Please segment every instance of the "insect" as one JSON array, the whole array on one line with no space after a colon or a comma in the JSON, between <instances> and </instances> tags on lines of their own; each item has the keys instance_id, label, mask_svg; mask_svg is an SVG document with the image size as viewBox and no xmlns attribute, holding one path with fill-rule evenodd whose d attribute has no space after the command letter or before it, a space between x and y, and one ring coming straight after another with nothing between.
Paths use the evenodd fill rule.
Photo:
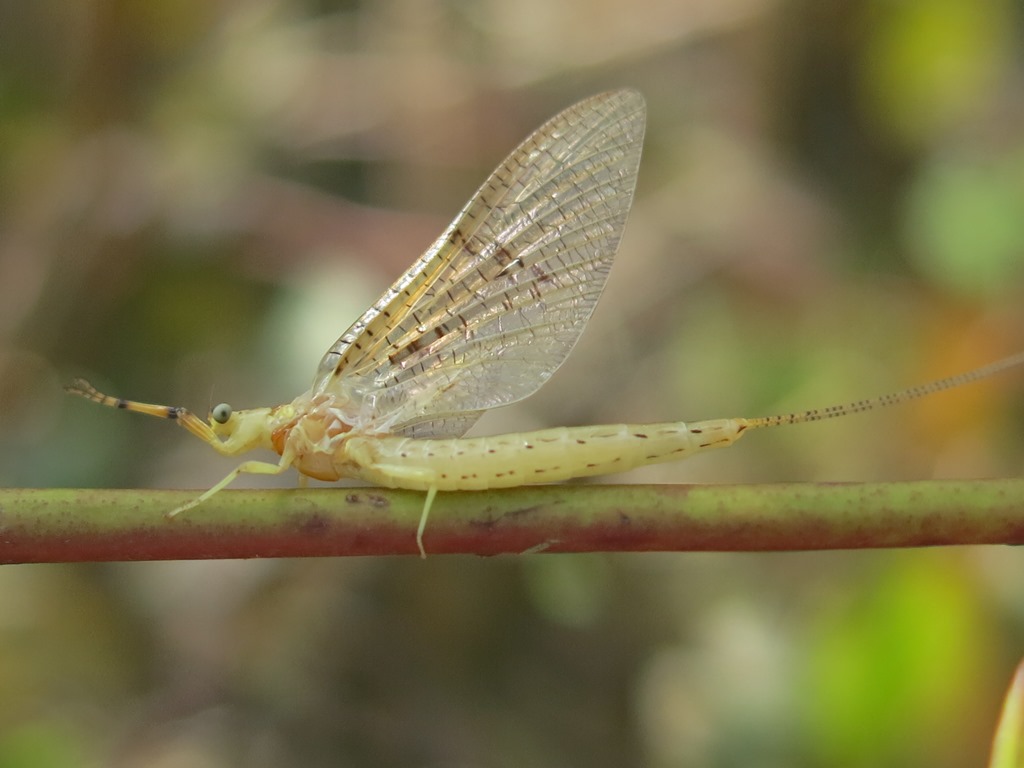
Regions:
<instances>
[{"instance_id":1,"label":"insect","mask_svg":"<svg viewBox=\"0 0 1024 768\"><path fill-rule=\"evenodd\" d=\"M828 408L763 418L561 428L469 439L462 437L484 411L521 400L536 391L564 361L590 317L605 284L630 209L641 155L646 113L643 97L632 89L593 96L561 112L533 133L497 168L433 245L338 339L321 360L309 390L285 405L234 411L226 403L215 406L205 421L184 408L141 403L107 396L79 378L66 390L100 404L173 420L220 453L231 457L260 447L278 453L279 462L244 461L209 490L171 513L176 514L204 502L244 473L276 475L293 466L304 476L329 481L350 477L381 486L427 492L415 539L422 555L427 518L436 492L502 488L618 472L642 465L681 459L698 451L730 445L749 429L831 418L904 401L972 381L1024 362L1024 352L963 374L885 396Z\"/></svg>"}]
</instances>

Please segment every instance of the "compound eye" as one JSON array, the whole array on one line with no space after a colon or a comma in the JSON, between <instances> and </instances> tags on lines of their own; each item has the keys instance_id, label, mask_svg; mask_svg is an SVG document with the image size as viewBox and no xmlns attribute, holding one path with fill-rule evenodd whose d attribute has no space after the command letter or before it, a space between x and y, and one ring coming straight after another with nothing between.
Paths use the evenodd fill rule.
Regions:
<instances>
[{"instance_id":1,"label":"compound eye","mask_svg":"<svg viewBox=\"0 0 1024 768\"><path fill-rule=\"evenodd\" d=\"M221 403L213 408L211 412L212 419L219 424L226 424L232 415L232 409L227 403Z\"/></svg>"}]
</instances>

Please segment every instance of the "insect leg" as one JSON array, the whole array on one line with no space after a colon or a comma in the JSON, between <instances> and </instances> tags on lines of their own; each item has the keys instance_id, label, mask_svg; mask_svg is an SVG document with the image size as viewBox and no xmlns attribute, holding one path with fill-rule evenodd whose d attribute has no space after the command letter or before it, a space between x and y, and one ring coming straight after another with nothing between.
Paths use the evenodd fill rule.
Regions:
<instances>
[{"instance_id":1,"label":"insect leg","mask_svg":"<svg viewBox=\"0 0 1024 768\"><path fill-rule=\"evenodd\" d=\"M422 558L427 558L423 538L429 514L438 490L436 483L436 474L431 470L423 468L405 467L398 465L373 465L373 471L380 473L374 479L384 480L383 484L389 487L405 488L417 490L426 489L426 496L416 533L416 541Z\"/></svg>"},{"instance_id":2,"label":"insect leg","mask_svg":"<svg viewBox=\"0 0 1024 768\"><path fill-rule=\"evenodd\" d=\"M275 464L259 461L248 461L239 465L220 481L195 499L167 513L167 517L172 518L182 512L193 508L207 500L234 481L242 473L274 475L279 474L288 468L291 463L291 456L285 456L279 463Z\"/></svg>"},{"instance_id":3,"label":"insect leg","mask_svg":"<svg viewBox=\"0 0 1024 768\"><path fill-rule=\"evenodd\" d=\"M416 540L421 556L425 558L426 554L423 537L429 514L438 489L437 485L438 477L436 470L422 466L410 466L406 464L379 462L377 453L375 449L376 441L367 437L353 437L345 444L346 458L358 466L360 471L357 476L364 480L382 485L386 487L413 490L426 490L427 494L416 533Z\"/></svg>"},{"instance_id":4,"label":"insect leg","mask_svg":"<svg viewBox=\"0 0 1024 768\"><path fill-rule=\"evenodd\" d=\"M436 496L437 490L437 486L431 486L428 490L418 526L416 536L417 543L422 559L426 559L426 553L423 541L423 536L431 507Z\"/></svg>"}]
</instances>

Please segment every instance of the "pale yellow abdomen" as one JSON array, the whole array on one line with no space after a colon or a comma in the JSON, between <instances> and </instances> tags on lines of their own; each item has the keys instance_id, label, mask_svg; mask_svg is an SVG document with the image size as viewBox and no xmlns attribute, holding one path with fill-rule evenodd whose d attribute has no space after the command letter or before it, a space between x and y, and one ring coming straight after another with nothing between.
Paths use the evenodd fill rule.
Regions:
<instances>
[{"instance_id":1,"label":"pale yellow abdomen","mask_svg":"<svg viewBox=\"0 0 1024 768\"><path fill-rule=\"evenodd\" d=\"M639 425L615 425L562 428L467 439L414 439L389 436L351 436L340 448L338 471L381 486L416 490L481 490L561 481L572 478L621 472L642 465L678 460L699 451L731 444L741 435L745 427L743 420L724 419L688 424L681 422Z\"/></svg>"}]
</instances>

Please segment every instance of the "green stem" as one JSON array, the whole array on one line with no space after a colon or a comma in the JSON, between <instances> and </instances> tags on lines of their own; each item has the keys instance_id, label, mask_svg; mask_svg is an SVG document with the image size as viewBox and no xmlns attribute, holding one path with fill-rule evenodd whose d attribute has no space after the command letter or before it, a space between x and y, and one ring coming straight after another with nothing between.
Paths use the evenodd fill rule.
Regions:
<instances>
[{"instance_id":1,"label":"green stem","mask_svg":"<svg viewBox=\"0 0 1024 768\"><path fill-rule=\"evenodd\" d=\"M531 552L656 551L770 551L1024 543L1024 479L856 484L800 484L731 486L569 485L531 487L497 491L438 494L426 528L425 543L428 553L498 554ZM169 520L164 514L195 496L191 491L34 489L0 489L0 563L406 554L416 554L415 532L424 501L423 493L374 489L344 489L224 491L202 505Z\"/></svg>"}]
</instances>

